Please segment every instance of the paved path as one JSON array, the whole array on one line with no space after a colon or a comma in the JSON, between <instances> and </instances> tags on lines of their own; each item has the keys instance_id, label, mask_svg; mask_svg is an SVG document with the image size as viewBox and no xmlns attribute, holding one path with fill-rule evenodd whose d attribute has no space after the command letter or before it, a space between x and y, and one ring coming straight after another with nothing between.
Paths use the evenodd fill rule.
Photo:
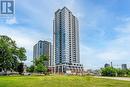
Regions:
<instances>
[{"instance_id":1,"label":"paved path","mask_svg":"<svg viewBox=\"0 0 130 87\"><path fill-rule=\"evenodd\" d=\"M106 77L98 76L94 76L97 78L101 78L110 79L119 80L130 81L130 78L126 77Z\"/></svg>"}]
</instances>

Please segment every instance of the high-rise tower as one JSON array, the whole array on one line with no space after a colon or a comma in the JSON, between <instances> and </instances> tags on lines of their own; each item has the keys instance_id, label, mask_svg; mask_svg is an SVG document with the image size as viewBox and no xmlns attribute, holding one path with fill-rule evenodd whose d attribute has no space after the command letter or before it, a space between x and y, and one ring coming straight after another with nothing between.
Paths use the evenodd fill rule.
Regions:
<instances>
[{"instance_id":1,"label":"high-rise tower","mask_svg":"<svg viewBox=\"0 0 130 87\"><path fill-rule=\"evenodd\" d=\"M49 59L47 66L52 66L53 65L52 56L52 52L51 43L47 41L40 41L42 40L38 41L38 43L34 45L33 50L33 59L34 61L42 55L44 55L48 57Z\"/></svg>"},{"instance_id":2,"label":"high-rise tower","mask_svg":"<svg viewBox=\"0 0 130 87\"><path fill-rule=\"evenodd\" d=\"M76 67L78 67L83 68L81 64L80 63L79 41L79 29L78 20L72 13L68 8L64 7L65 8L59 9L55 12L55 17L53 23L53 39L54 53L55 63L57 68L56 68L57 70L56 71L66 72L66 70L72 68L71 66Z\"/></svg>"}]
</instances>

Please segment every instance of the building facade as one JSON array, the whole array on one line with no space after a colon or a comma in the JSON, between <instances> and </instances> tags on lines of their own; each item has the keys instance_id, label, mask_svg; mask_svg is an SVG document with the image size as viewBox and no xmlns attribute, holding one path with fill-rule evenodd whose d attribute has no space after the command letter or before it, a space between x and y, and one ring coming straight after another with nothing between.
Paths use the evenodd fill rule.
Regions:
<instances>
[{"instance_id":1,"label":"building facade","mask_svg":"<svg viewBox=\"0 0 130 87\"><path fill-rule=\"evenodd\" d=\"M106 63L104 66L105 67L103 68L110 67L110 64Z\"/></svg>"},{"instance_id":2,"label":"building facade","mask_svg":"<svg viewBox=\"0 0 130 87\"><path fill-rule=\"evenodd\" d=\"M81 64L80 63L79 41L79 29L78 20L72 13L68 8L64 7L65 8L59 9L55 12L55 17L53 23L53 38L54 56L56 68L56 71L61 72L66 72L70 70L71 70L71 72L75 71L79 71L81 70L82 72L83 68L83 65Z\"/></svg>"},{"instance_id":3,"label":"building facade","mask_svg":"<svg viewBox=\"0 0 130 87\"><path fill-rule=\"evenodd\" d=\"M42 55L43 55L47 56L49 60L46 64L48 66L49 66L53 65L52 54L52 47L50 42L46 41L40 41L42 40L38 41L38 43L34 45L33 50L33 59L34 61Z\"/></svg>"},{"instance_id":4,"label":"building facade","mask_svg":"<svg viewBox=\"0 0 130 87\"><path fill-rule=\"evenodd\" d=\"M127 69L127 64L123 64L121 65L122 69Z\"/></svg>"}]
</instances>

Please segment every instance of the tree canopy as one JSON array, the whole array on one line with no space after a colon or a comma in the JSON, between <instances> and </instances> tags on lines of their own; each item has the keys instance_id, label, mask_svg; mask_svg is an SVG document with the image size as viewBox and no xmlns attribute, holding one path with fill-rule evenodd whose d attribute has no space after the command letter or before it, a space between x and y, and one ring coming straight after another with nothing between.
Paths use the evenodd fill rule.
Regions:
<instances>
[{"instance_id":1,"label":"tree canopy","mask_svg":"<svg viewBox=\"0 0 130 87\"><path fill-rule=\"evenodd\" d=\"M130 76L130 70L128 69L123 69L111 67L104 67L106 68L102 68L101 71L101 75L104 76Z\"/></svg>"},{"instance_id":2,"label":"tree canopy","mask_svg":"<svg viewBox=\"0 0 130 87\"><path fill-rule=\"evenodd\" d=\"M8 36L0 35L0 67L6 72L8 70L16 70L17 68L18 63L26 60L26 53L25 55L26 51L25 48L21 47L19 47L15 44L17 43L9 37Z\"/></svg>"},{"instance_id":3,"label":"tree canopy","mask_svg":"<svg viewBox=\"0 0 130 87\"><path fill-rule=\"evenodd\" d=\"M105 67L107 68L102 68L101 70L101 74L104 76L116 76L116 69L112 67Z\"/></svg>"},{"instance_id":4,"label":"tree canopy","mask_svg":"<svg viewBox=\"0 0 130 87\"><path fill-rule=\"evenodd\" d=\"M46 65L44 64L47 60L48 62L48 57L44 55L41 55L39 58L35 59L34 64L35 62L35 65L41 64Z\"/></svg>"},{"instance_id":5,"label":"tree canopy","mask_svg":"<svg viewBox=\"0 0 130 87\"><path fill-rule=\"evenodd\" d=\"M39 58L35 59L34 63L35 63L34 71L37 72L46 74L48 70L47 66L48 64L48 57L44 55L41 55ZM30 68L31 68L31 67L30 66Z\"/></svg>"}]
</instances>

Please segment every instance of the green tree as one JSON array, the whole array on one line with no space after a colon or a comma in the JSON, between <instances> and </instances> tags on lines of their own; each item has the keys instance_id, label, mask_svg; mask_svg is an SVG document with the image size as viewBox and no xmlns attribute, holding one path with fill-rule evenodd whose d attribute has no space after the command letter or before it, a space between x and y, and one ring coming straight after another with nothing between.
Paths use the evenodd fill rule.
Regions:
<instances>
[{"instance_id":1,"label":"green tree","mask_svg":"<svg viewBox=\"0 0 130 87\"><path fill-rule=\"evenodd\" d=\"M40 73L44 73L44 75L47 71L47 67L43 66L43 64L37 64L39 65L35 66L35 71Z\"/></svg>"},{"instance_id":2,"label":"green tree","mask_svg":"<svg viewBox=\"0 0 130 87\"><path fill-rule=\"evenodd\" d=\"M117 76L125 76L127 74L127 70L123 69L117 69Z\"/></svg>"},{"instance_id":3,"label":"green tree","mask_svg":"<svg viewBox=\"0 0 130 87\"><path fill-rule=\"evenodd\" d=\"M17 55L20 61L25 61L26 59L26 54L25 56L26 51L25 48L21 47L17 49Z\"/></svg>"},{"instance_id":4,"label":"green tree","mask_svg":"<svg viewBox=\"0 0 130 87\"><path fill-rule=\"evenodd\" d=\"M127 75L130 76L130 69L127 70Z\"/></svg>"},{"instance_id":5,"label":"green tree","mask_svg":"<svg viewBox=\"0 0 130 87\"><path fill-rule=\"evenodd\" d=\"M115 68L111 67L104 67L106 68L102 68L101 71L102 76L116 76L117 74L117 72Z\"/></svg>"},{"instance_id":6,"label":"green tree","mask_svg":"<svg viewBox=\"0 0 130 87\"><path fill-rule=\"evenodd\" d=\"M19 62L27 60L26 59L26 54L25 56L26 51L25 48L21 48L17 47L17 46L14 40L13 40L9 37L8 36L0 35L0 65L3 71L4 69L4 72L7 72L7 70L16 70Z\"/></svg>"},{"instance_id":7,"label":"green tree","mask_svg":"<svg viewBox=\"0 0 130 87\"><path fill-rule=\"evenodd\" d=\"M35 65L37 65L41 63L44 65L44 62L48 61L48 57L44 55L42 55L34 61Z\"/></svg>"},{"instance_id":8,"label":"green tree","mask_svg":"<svg viewBox=\"0 0 130 87\"><path fill-rule=\"evenodd\" d=\"M27 68L27 72L34 72L34 70L35 66L33 65L31 65L31 66Z\"/></svg>"},{"instance_id":9,"label":"green tree","mask_svg":"<svg viewBox=\"0 0 130 87\"><path fill-rule=\"evenodd\" d=\"M35 69L34 67L35 72L43 73L46 74L48 70L47 65L48 61L48 57L44 55L42 55L34 61L35 65Z\"/></svg>"}]
</instances>

